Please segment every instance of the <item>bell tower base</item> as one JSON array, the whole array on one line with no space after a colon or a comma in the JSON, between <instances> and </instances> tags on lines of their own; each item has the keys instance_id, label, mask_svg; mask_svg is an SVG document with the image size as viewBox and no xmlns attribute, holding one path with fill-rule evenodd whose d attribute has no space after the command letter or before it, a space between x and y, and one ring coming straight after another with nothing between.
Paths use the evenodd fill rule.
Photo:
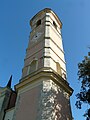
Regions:
<instances>
[{"instance_id":1,"label":"bell tower base","mask_svg":"<svg viewBox=\"0 0 90 120\"><path fill-rule=\"evenodd\" d=\"M29 75L21 80L21 82L15 86L17 93L18 91L18 96L16 106L17 106L15 112L16 110L16 115L14 116L16 120L20 120L21 119L23 120L27 118L27 120L72 120L70 105L70 99L69 99L71 95L73 90L72 89L67 82L59 75L56 72L49 68L44 68L35 72L30 75Z\"/></svg>"}]
</instances>

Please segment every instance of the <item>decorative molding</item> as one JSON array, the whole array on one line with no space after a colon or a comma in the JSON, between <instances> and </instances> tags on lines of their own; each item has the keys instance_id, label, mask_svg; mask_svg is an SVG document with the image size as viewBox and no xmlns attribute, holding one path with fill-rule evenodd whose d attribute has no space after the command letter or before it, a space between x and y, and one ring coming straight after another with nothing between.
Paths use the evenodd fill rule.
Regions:
<instances>
[{"instance_id":1,"label":"decorative molding","mask_svg":"<svg viewBox=\"0 0 90 120\"><path fill-rule=\"evenodd\" d=\"M15 86L16 92L19 88L20 89L24 86L28 84L30 84L36 81L40 80L40 78L46 78L53 79L51 80L57 84L57 85L63 87L61 88L65 89L65 92L66 90L68 94L71 95L72 95L73 90L69 85L67 81L62 78L58 73L57 75L57 71L56 73L52 68L48 67L43 67L45 68L42 68L31 74L25 77L20 80L20 83Z\"/></svg>"}]
</instances>

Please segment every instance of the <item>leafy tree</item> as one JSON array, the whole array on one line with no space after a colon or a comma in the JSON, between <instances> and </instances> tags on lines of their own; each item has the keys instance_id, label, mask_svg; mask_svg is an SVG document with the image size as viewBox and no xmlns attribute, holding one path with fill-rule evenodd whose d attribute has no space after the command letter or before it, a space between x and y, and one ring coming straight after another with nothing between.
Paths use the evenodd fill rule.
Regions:
<instances>
[{"instance_id":1,"label":"leafy tree","mask_svg":"<svg viewBox=\"0 0 90 120\"><path fill-rule=\"evenodd\" d=\"M89 51L88 56L86 56L82 62L78 64L78 80L80 81L81 85L80 92L77 94L76 95L77 98L76 105L77 108L81 109L83 103L85 103L89 105L90 105L90 53ZM90 108L88 109L87 110L84 115L86 118L86 120L90 120Z\"/></svg>"}]
</instances>

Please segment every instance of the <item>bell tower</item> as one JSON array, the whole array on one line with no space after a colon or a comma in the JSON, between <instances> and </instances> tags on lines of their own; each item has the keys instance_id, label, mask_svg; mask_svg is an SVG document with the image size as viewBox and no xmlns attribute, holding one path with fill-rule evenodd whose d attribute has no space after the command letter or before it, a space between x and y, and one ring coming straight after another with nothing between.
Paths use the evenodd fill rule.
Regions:
<instances>
[{"instance_id":1,"label":"bell tower","mask_svg":"<svg viewBox=\"0 0 90 120\"><path fill-rule=\"evenodd\" d=\"M26 53L23 70L22 71L22 77L19 83L15 87L15 88L17 92L17 97L14 115L12 120L26 120L24 119L31 120L72 120L72 116L70 104L70 97L73 91L71 87L69 85L67 81L66 64L64 57L64 53L62 41L62 37L61 32L62 24L60 20L56 14L50 9L48 8L44 8L46 9L42 10L35 15L30 21L31 30L29 43L27 48Z\"/></svg>"},{"instance_id":2,"label":"bell tower","mask_svg":"<svg viewBox=\"0 0 90 120\"><path fill-rule=\"evenodd\" d=\"M57 15L50 9L44 9L34 16L30 21L31 28L32 30L30 34L30 40L28 46L25 60L25 64L23 70L22 78L36 71L41 69L41 68L51 71L49 70L54 70L54 72L55 72L64 78L65 81L66 79L66 70L65 63L66 65L64 58L64 54L62 42L61 32L62 24Z\"/></svg>"}]
</instances>

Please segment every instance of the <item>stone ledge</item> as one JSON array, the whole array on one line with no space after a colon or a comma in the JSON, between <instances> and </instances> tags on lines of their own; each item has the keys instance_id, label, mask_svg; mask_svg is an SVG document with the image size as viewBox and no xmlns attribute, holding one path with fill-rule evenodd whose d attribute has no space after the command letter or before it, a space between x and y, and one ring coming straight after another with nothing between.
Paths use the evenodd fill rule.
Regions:
<instances>
[{"instance_id":1,"label":"stone ledge","mask_svg":"<svg viewBox=\"0 0 90 120\"><path fill-rule=\"evenodd\" d=\"M69 85L69 83L65 80L58 74L53 70L50 68L43 68L41 69L37 70L39 71L34 72L29 75L25 77L20 80L20 81L21 82L16 85L15 86L16 91L17 91L28 84L31 84L36 81L40 78L41 78L45 77L46 79L46 77L52 80L59 86L63 87L69 94L70 95L72 95L73 91L73 90Z\"/></svg>"}]
</instances>

